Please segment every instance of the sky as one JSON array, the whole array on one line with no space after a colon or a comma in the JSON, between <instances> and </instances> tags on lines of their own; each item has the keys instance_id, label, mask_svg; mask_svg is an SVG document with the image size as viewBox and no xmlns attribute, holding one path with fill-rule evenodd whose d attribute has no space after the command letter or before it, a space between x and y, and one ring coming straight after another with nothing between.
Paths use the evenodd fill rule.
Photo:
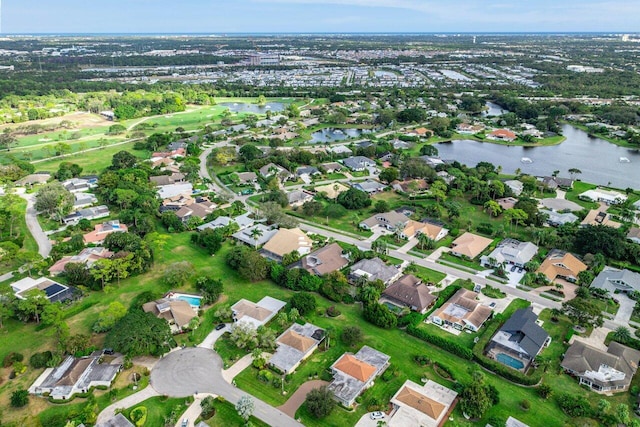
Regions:
<instances>
[{"instance_id":1,"label":"sky","mask_svg":"<svg viewBox=\"0 0 640 427\"><path fill-rule=\"evenodd\" d=\"M640 32L640 1L636 0L0 0L2 4L2 33L9 33L222 33L277 32L486 32Z\"/></svg>"}]
</instances>

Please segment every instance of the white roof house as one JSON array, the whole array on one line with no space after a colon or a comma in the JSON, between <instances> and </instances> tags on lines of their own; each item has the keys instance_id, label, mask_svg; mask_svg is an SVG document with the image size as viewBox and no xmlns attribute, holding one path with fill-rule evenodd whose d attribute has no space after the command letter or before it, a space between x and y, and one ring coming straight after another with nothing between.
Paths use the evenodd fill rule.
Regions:
<instances>
[{"instance_id":1,"label":"white roof house","mask_svg":"<svg viewBox=\"0 0 640 427\"><path fill-rule=\"evenodd\" d=\"M504 239L488 256L480 258L483 265L498 265L503 263L512 264L522 267L534 257L537 253L539 248L531 242L523 242L513 239Z\"/></svg>"},{"instance_id":2,"label":"white roof house","mask_svg":"<svg viewBox=\"0 0 640 427\"><path fill-rule=\"evenodd\" d=\"M281 301L271 297L266 296L258 302L254 303L245 299L242 299L235 303L231 308L233 315L233 321L237 323L241 322L250 324L256 329L260 326L264 325L270 321L280 310L286 306L286 302Z\"/></svg>"},{"instance_id":3,"label":"white roof house","mask_svg":"<svg viewBox=\"0 0 640 427\"><path fill-rule=\"evenodd\" d=\"M189 195L193 193L193 187L191 183L178 183L162 186L157 188L157 192L160 198L164 199L177 196L183 194Z\"/></svg>"},{"instance_id":4,"label":"white roof house","mask_svg":"<svg viewBox=\"0 0 640 427\"><path fill-rule=\"evenodd\" d=\"M623 194L616 191L608 190L598 188L596 189L588 190L580 194L578 198L589 200L596 202L603 202L609 205L614 204L618 204L622 203L627 200L627 196Z\"/></svg>"}]
</instances>

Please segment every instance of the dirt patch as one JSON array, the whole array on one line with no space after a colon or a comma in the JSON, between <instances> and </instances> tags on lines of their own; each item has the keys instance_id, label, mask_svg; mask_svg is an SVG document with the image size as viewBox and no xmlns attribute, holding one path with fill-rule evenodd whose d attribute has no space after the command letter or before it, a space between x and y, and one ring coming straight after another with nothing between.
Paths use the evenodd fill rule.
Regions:
<instances>
[{"instance_id":1,"label":"dirt patch","mask_svg":"<svg viewBox=\"0 0 640 427\"><path fill-rule=\"evenodd\" d=\"M72 123L74 127L74 130L78 130L90 128L109 126L114 123L99 115L83 112L75 112L58 117L15 124L8 124L0 125L0 130L8 128L13 130L21 127L25 127L31 125L58 126L63 121L68 121Z\"/></svg>"}]
</instances>

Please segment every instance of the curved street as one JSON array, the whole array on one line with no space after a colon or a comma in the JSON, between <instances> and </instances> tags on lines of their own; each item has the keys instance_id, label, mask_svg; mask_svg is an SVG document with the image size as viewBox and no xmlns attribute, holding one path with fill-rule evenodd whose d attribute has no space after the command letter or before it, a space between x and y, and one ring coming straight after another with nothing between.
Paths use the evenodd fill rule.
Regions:
<instances>
[{"instance_id":1,"label":"curved street","mask_svg":"<svg viewBox=\"0 0 640 427\"><path fill-rule=\"evenodd\" d=\"M27 201L27 206L25 214L25 219L27 227L36 241L39 249L38 252L43 258L47 258L52 250L52 246L48 237L44 232L38 221L35 206L35 194L22 193L20 196Z\"/></svg>"}]
</instances>

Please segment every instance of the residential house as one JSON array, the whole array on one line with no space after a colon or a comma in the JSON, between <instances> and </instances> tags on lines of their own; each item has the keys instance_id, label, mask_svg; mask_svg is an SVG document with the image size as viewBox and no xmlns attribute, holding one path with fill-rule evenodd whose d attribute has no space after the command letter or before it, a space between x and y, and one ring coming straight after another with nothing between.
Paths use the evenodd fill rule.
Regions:
<instances>
[{"instance_id":1,"label":"residential house","mask_svg":"<svg viewBox=\"0 0 640 427\"><path fill-rule=\"evenodd\" d=\"M257 174L254 172L241 172L236 174L238 177L240 186L241 185L246 185L253 184L257 182Z\"/></svg>"},{"instance_id":2,"label":"residential house","mask_svg":"<svg viewBox=\"0 0 640 427\"><path fill-rule=\"evenodd\" d=\"M238 230L240 231L252 226L256 222L251 218L251 214L247 212L245 214L232 218L225 216L221 216L205 224L201 225L197 227L197 231L202 231L209 228L213 229L226 227L233 222L238 225Z\"/></svg>"},{"instance_id":3,"label":"residential house","mask_svg":"<svg viewBox=\"0 0 640 427\"><path fill-rule=\"evenodd\" d=\"M321 175L321 173L318 168L311 166L303 166L305 167L300 167L296 169L296 176L298 177L307 176L309 177L317 175Z\"/></svg>"},{"instance_id":4,"label":"residential house","mask_svg":"<svg viewBox=\"0 0 640 427\"><path fill-rule=\"evenodd\" d=\"M617 229L623 226L621 223L613 220L610 214L602 210L598 209L599 210L592 210L588 213L580 224L582 226L604 226L613 228Z\"/></svg>"},{"instance_id":5,"label":"residential house","mask_svg":"<svg viewBox=\"0 0 640 427\"><path fill-rule=\"evenodd\" d=\"M461 123L456 126L456 129L457 133L462 134L475 134L480 132L484 130L485 126L479 123L477 124Z\"/></svg>"},{"instance_id":6,"label":"residential house","mask_svg":"<svg viewBox=\"0 0 640 427\"><path fill-rule=\"evenodd\" d=\"M423 138L428 138L432 136L433 136L433 131L423 127L421 127L409 131L408 134L411 135L417 136Z\"/></svg>"},{"instance_id":7,"label":"residential house","mask_svg":"<svg viewBox=\"0 0 640 427\"><path fill-rule=\"evenodd\" d=\"M569 189L573 188L573 180L569 178L565 178L549 176L542 177L538 177L538 182L540 182L542 186L546 187L546 188L554 190L560 188L565 189Z\"/></svg>"},{"instance_id":8,"label":"residential house","mask_svg":"<svg viewBox=\"0 0 640 427\"><path fill-rule=\"evenodd\" d=\"M245 323L250 325L257 329L260 326L267 324L272 318L276 316L279 311L286 306L286 302L278 300L268 296L266 296L258 302L254 303L245 299L240 300L231 306L233 321L237 323Z\"/></svg>"},{"instance_id":9,"label":"residential house","mask_svg":"<svg viewBox=\"0 0 640 427\"><path fill-rule=\"evenodd\" d=\"M579 259L570 253L558 250L553 250L548 253L547 257L537 271L537 273L543 273L552 283L558 279L562 279L572 283L577 281L579 273L588 269L588 267Z\"/></svg>"},{"instance_id":10,"label":"residential house","mask_svg":"<svg viewBox=\"0 0 640 427\"><path fill-rule=\"evenodd\" d=\"M190 321L198 315L197 308L192 307L190 303L184 300L176 299L161 298L161 299L153 301L143 304L142 308L144 312L151 313L157 317L165 320L168 322L173 333L178 333L182 332L184 327L188 325Z\"/></svg>"},{"instance_id":11,"label":"residential house","mask_svg":"<svg viewBox=\"0 0 640 427\"><path fill-rule=\"evenodd\" d=\"M51 266L48 271L53 276L57 276L65 271L65 266L70 263L75 263L84 264L89 269L97 260L110 258L114 253L103 247L89 247L84 249L76 255L72 256L65 256Z\"/></svg>"},{"instance_id":12,"label":"residential house","mask_svg":"<svg viewBox=\"0 0 640 427\"><path fill-rule=\"evenodd\" d=\"M181 195L191 195L193 192L193 185L187 181L183 183L179 183L161 186L157 188L157 192L160 199L164 200L165 199L170 198Z\"/></svg>"},{"instance_id":13,"label":"residential house","mask_svg":"<svg viewBox=\"0 0 640 427\"><path fill-rule=\"evenodd\" d=\"M541 327L537 323L538 316L533 311L531 307L517 309L511 316L492 337L485 350L487 356L501 363L514 369L526 372L531 363L545 347L549 344L551 339L548 333Z\"/></svg>"},{"instance_id":14,"label":"residential house","mask_svg":"<svg viewBox=\"0 0 640 427\"><path fill-rule=\"evenodd\" d=\"M506 421L505 426L506 427L530 427L529 425L522 422L517 419L516 419L511 416L509 416Z\"/></svg>"},{"instance_id":15,"label":"residential house","mask_svg":"<svg viewBox=\"0 0 640 427\"><path fill-rule=\"evenodd\" d=\"M577 216L570 212L563 213L557 212L553 210L547 209L541 209L540 213L547 215L546 223L551 226L556 227L567 224L574 223L580 219Z\"/></svg>"},{"instance_id":16,"label":"residential house","mask_svg":"<svg viewBox=\"0 0 640 427\"><path fill-rule=\"evenodd\" d=\"M363 259L352 266L349 273L348 278L351 282L357 282L358 280L365 279L369 281L381 280L386 286L400 277L401 273L396 267L387 265L378 257L371 259Z\"/></svg>"},{"instance_id":17,"label":"residential house","mask_svg":"<svg viewBox=\"0 0 640 427\"><path fill-rule=\"evenodd\" d=\"M640 210L640 200L639 200L634 203L633 204L633 208L636 210Z\"/></svg>"},{"instance_id":18,"label":"residential house","mask_svg":"<svg viewBox=\"0 0 640 427\"><path fill-rule=\"evenodd\" d=\"M352 156L354 157L349 157L341 161L345 167L349 168L351 171L358 172L364 171L368 169L376 166L376 163L372 160L366 157L362 156Z\"/></svg>"},{"instance_id":19,"label":"residential house","mask_svg":"<svg viewBox=\"0 0 640 427\"><path fill-rule=\"evenodd\" d=\"M151 176L149 179L151 183L158 187L170 185L178 183L182 183L185 182L185 175L182 173L174 173L170 175L165 175Z\"/></svg>"},{"instance_id":20,"label":"residential house","mask_svg":"<svg viewBox=\"0 0 640 427\"><path fill-rule=\"evenodd\" d=\"M431 294L427 286L422 283L422 280L412 275L404 275L384 290L381 296L381 301L390 303L402 309L406 307L414 311L424 314L435 302L437 298Z\"/></svg>"},{"instance_id":21,"label":"residential house","mask_svg":"<svg viewBox=\"0 0 640 427\"><path fill-rule=\"evenodd\" d=\"M640 228L636 227L631 227L628 232L626 238L635 243L640 244Z\"/></svg>"},{"instance_id":22,"label":"residential house","mask_svg":"<svg viewBox=\"0 0 640 427\"><path fill-rule=\"evenodd\" d=\"M340 163L334 162L329 162L321 165L321 168L327 173L336 173L341 171L343 167Z\"/></svg>"},{"instance_id":23,"label":"residential house","mask_svg":"<svg viewBox=\"0 0 640 427\"><path fill-rule=\"evenodd\" d=\"M598 188L585 191L578 196L581 199L596 202L602 202L608 205L616 204L620 204L627 200L627 196L623 194L616 191L608 190Z\"/></svg>"},{"instance_id":24,"label":"residential house","mask_svg":"<svg viewBox=\"0 0 640 427\"><path fill-rule=\"evenodd\" d=\"M227 128L227 132L230 134L243 132L249 129L249 128L247 125L243 124L236 124L238 125L229 126L231 127Z\"/></svg>"},{"instance_id":25,"label":"residential house","mask_svg":"<svg viewBox=\"0 0 640 427\"><path fill-rule=\"evenodd\" d=\"M93 220L108 217L110 214L109 208L105 205L100 205L100 206L84 208L77 211L63 218L63 222L67 225L74 225L78 224L80 220L85 219L90 221Z\"/></svg>"},{"instance_id":26,"label":"residential house","mask_svg":"<svg viewBox=\"0 0 640 427\"><path fill-rule=\"evenodd\" d=\"M428 183L423 179L413 179L401 181L396 180L391 183L393 189L398 192L404 193L412 197L421 194L425 193L429 188Z\"/></svg>"},{"instance_id":27,"label":"residential house","mask_svg":"<svg viewBox=\"0 0 640 427\"><path fill-rule=\"evenodd\" d=\"M355 400L363 391L372 386L375 379L384 372L389 365L390 356L387 355L367 346L363 346L356 354L346 353L341 356L331 367L333 375L333 379L328 388L333 392L336 400L345 407L350 407L354 404Z\"/></svg>"},{"instance_id":28,"label":"residential house","mask_svg":"<svg viewBox=\"0 0 640 427\"><path fill-rule=\"evenodd\" d=\"M388 151L377 156L377 159L381 162L389 162L394 158L394 154Z\"/></svg>"},{"instance_id":29,"label":"residential house","mask_svg":"<svg viewBox=\"0 0 640 427\"><path fill-rule=\"evenodd\" d=\"M185 157L187 151L183 148L177 148L179 149L163 152L153 152L151 155L151 161L154 162L160 159L165 158L175 159L183 157Z\"/></svg>"},{"instance_id":30,"label":"residential house","mask_svg":"<svg viewBox=\"0 0 640 427\"><path fill-rule=\"evenodd\" d=\"M325 337L325 330L309 323L302 325L295 323L281 335L276 339L277 348L275 352L269 360L269 364L284 374L290 374L307 358L312 354Z\"/></svg>"},{"instance_id":31,"label":"residential house","mask_svg":"<svg viewBox=\"0 0 640 427\"><path fill-rule=\"evenodd\" d=\"M429 166L433 168L444 165L445 163L443 160L438 157L432 156L428 156L424 155L426 156L420 156L419 158L423 161Z\"/></svg>"},{"instance_id":32,"label":"residential house","mask_svg":"<svg viewBox=\"0 0 640 427\"><path fill-rule=\"evenodd\" d=\"M187 222L191 217L196 217L202 220L212 213L213 213L218 205L216 203L212 202L205 198L198 197L195 201L196 202L182 207L175 213L183 222Z\"/></svg>"},{"instance_id":33,"label":"residential house","mask_svg":"<svg viewBox=\"0 0 640 427\"><path fill-rule=\"evenodd\" d=\"M494 240L468 232L465 233L452 242L452 248L450 253L455 256L466 257L470 259L474 259L479 256L482 252L490 246L493 241Z\"/></svg>"},{"instance_id":34,"label":"residential house","mask_svg":"<svg viewBox=\"0 0 640 427\"><path fill-rule=\"evenodd\" d=\"M281 166L273 163L270 163L259 169L259 174L265 178L268 178L275 175L282 182L287 180L295 178L291 173Z\"/></svg>"},{"instance_id":35,"label":"residential house","mask_svg":"<svg viewBox=\"0 0 640 427\"><path fill-rule=\"evenodd\" d=\"M252 247L256 248L261 246L268 242L277 232L277 230L260 223L258 223L237 232L232 235L233 238Z\"/></svg>"},{"instance_id":36,"label":"residential house","mask_svg":"<svg viewBox=\"0 0 640 427\"><path fill-rule=\"evenodd\" d=\"M117 219L112 221L108 221L101 224L96 225L93 231L83 235L83 239L85 244L99 244L103 242L106 237L110 234L118 232L127 232L128 228L125 224L121 224Z\"/></svg>"},{"instance_id":37,"label":"residential house","mask_svg":"<svg viewBox=\"0 0 640 427\"><path fill-rule=\"evenodd\" d=\"M436 175L444 181L447 185L451 185L454 181L457 178L446 171L442 170L436 173Z\"/></svg>"},{"instance_id":38,"label":"residential house","mask_svg":"<svg viewBox=\"0 0 640 427\"><path fill-rule=\"evenodd\" d=\"M523 242L513 239L504 239L488 256L482 257L481 261L483 265L491 266L495 266L503 264L512 264L518 267L522 267L534 257L538 251L538 247L530 242Z\"/></svg>"},{"instance_id":39,"label":"residential house","mask_svg":"<svg viewBox=\"0 0 640 427\"><path fill-rule=\"evenodd\" d=\"M192 196L188 194L179 194L174 196L164 199L161 204L159 208L160 213L167 211L172 211L176 212L183 207L188 206L196 202Z\"/></svg>"},{"instance_id":40,"label":"residential house","mask_svg":"<svg viewBox=\"0 0 640 427\"><path fill-rule=\"evenodd\" d=\"M97 197L91 193L87 193L79 192L74 194L74 200L73 209L79 209L85 207L90 206L98 202Z\"/></svg>"},{"instance_id":41,"label":"residential house","mask_svg":"<svg viewBox=\"0 0 640 427\"><path fill-rule=\"evenodd\" d=\"M306 191L302 190L293 190L289 192L288 191L287 196L288 204L292 207L299 207L303 205L307 202L312 201L314 197L314 195Z\"/></svg>"},{"instance_id":42,"label":"residential house","mask_svg":"<svg viewBox=\"0 0 640 427\"><path fill-rule=\"evenodd\" d=\"M326 151L333 154L351 156L353 153L353 151L344 145L337 145L335 146L331 146L326 148Z\"/></svg>"},{"instance_id":43,"label":"residential house","mask_svg":"<svg viewBox=\"0 0 640 427\"><path fill-rule=\"evenodd\" d=\"M128 420L122 413L118 413L111 418L101 423L96 424L96 427L135 427L135 425ZM81 427L81 425L77 426Z\"/></svg>"},{"instance_id":44,"label":"residential house","mask_svg":"<svg viewBox=\"0 0 640 427\"><path fill-rule=\"evenodd\" d=\"M319 194L322 193L326 194L326 197L330 199L336 199L339 194L348 190L350 188L342 183L336 182L336 183L319 186L315 187L315 191Z\"/></svg>"},{"instance_id":45,"label":"residential house","mask_svg":"<svg viewBox=\"0 0 640 427\"><path fill-rule=\"evenodd\" d=\"M492 309L479 303L476 299L479 294L463 288L455 293L446 303L433 313L430 318L433 323L441 326L450 327L459 330L469 329L473 332L477 332L490 317L492 313Z\"/></svg>"},{"instance_id":46,"label":"residential house","mask_svg":"<svg viewBox=\"0 0 640 427\"><path fill-rule=\"evenodd\" d=\"M513 193L516 196L520 196L523 191L524 187L524 185L521 181L517 180L507 180L503 182Z\"/></svg>"},{"instance_id":47,"label":"residential house","mask_svg":"<svg viewBox=\"0 0 640 427\"><path fill-rule=\"evenodd\" d=\"M262 248L261 253L262 255L279 262L281 262L284 256L292 252L296 252L301 256L309 254L313 244L312 240L301 230L298 228L288 229L284 228L280 228Z\"/></svg>"},{"instance_id":48,"label":"residential house","mask_svg":"<svg viewBox=\"0 0 640 427\"><path fill-rule=\"evenodd\" d=\"M172 142L167 145L167 150L172 151L180 149L185 149L185 151L189 143L184 140L179 140L181 141L176 141ZM191 143L196 141L198 137L196 136L188 139Z\"/></svg>"},{"instance_id":49,"label":"residential house","mask_svg":"<svg viewBox=\"0 0 640 427\"><path fill-rule=\"evenodd\" d=\"M388 212L380 213L376 214L360 223L359 227L366 230L372 230L377 227L383 227L390 231L395 232L398 226L404 227L409 220L407 216L401 213L394 211L390 211Z\"/></svg>"},{"instance_id":50,"label":"residential house","mask_svg":"<svg viewBox=\"0 0 640 427\"><path fill-rule=\"evenodd\" d=\"M46 183L51 177L51 174L47 172L36 172L38 173L30 174L16 181L15 185L20 187Z\"/></svg>"},{"instance_id":51,"label":"residential house","mask_svg":"<svg viewBox=\"0 0 640 427\"><path fill-rule=\"evenodd\" d=\"M12 292L13 290L15 297L21 300L25 300L27 297L30 291L37 290L43 291L47 299L52 303L73 300L76 296L76 289L72 287L59 283L45 277L34 279L30 277L26 277L11 284Z\"/></svg>"},{"instance_id":52,"label":"residential house","mask_svg":"<svg viewBox=\"0 0 640 427\"><path fill-rule=\"evenodd\" d=\"M97 185L97 183L90 183L89 180L81 178L72 178L61 183L64 188L68 191L72 193L84 192L89 190Z\"/></svg>"},{"instance_id":53,"label":"residential house","mask_svg":"<svg viewBox=\"0 0 640 427\"><path fill-rule=\"evenodd\" d=\"M29 389L29 393L36 395L42 395L47 394L50 398L58 400L70 400L75 394L84 393L88 393L90 389L97 387L110 387L117 374L120 370L122 365L119 363L113 364L105 363L101 363L101 354L87 357L77 358L73 356L67 356L60 365L55 368L47 368L36 380Z\"/></svg>"},{"instance_id":54,"label":"residential house","mask_svg":"<svg viewBox=\"0 0 640 427\"><path fill-rule=\"evenodd\" d=\"M613 341L609 345L606 351L586 344L581 341L575 340L565 353L561 366L567 373L578 378L581 385L585 385L595 392L602 393L621 391L627 390L637 370L640 359L640 352Z\"/></svg>"},{"instance_id":55,"label":"residential house","mask_svg":"<svg viewBox=\"0 0 640 427\"><path fill-rule=\"evenodd\" d=\"M507 129L497 129L487 134L487 139L495 140L499 140L511 142L515 140L518 136L513 132Z\"/></svg>"},{"instance_id":56,"label":"residential house","mask_svg":"<svg viewBox=\"0 0 640 427\"><path fill-rule=\"evenodd\" d=\"M391 142L394 148L394 149L398 150L409 149L413 147L415 145L411 142L407 141L403 141L399 139L395 139L391 141Z\"/></svg>"},{"instance_id":57,"label":"residential house","mask_svg":"<svg viewBox=\"0 0 640 427\"><path fill-rule=\"evenodd\" d=\"M390 427L441 427L448 420L448 416L453 410L457 402L457 392L454 391L431 380L427 380L426 384L420 385L410 380L407 380L390 400L393 405L393 409L387 424Z\"/></svg>"},{"instance_id":58,"label":"residential house","mask_svg":"<svg viewBox=\"0 0 640 427\"><path fill-rule=\"evenodd\" d=\"M402 237L409 239L420 234L424 235L434 241L438 241L445 237L448 234L449 230L445 228L443 224L434 220L424 219L420 222L410 220L403 231Z\"/></svg>"},{"instance_id":59,"label":"residential house","mask_svg":"<svg viewBox=\"0 0 640 427\"><path fill-rule=\"evenodd\" d=\"M377 181L369 179L365 181L355 182L351 184L352 187L361 191L365 192L370 195L375 194L379 192L383 192L386 188L386 186Z\"/></svg>"},{"instance_id":60,"label":"residential house","mask_svg":"<svg viewBox=\"0 0 640 427\"><path fill-rule=\"evenodd\" d=\"M518 201L519 200L513 197L504 197L506 198L502 198L495 200L498 204L503 210L514 209L514 208Z\"/></svg>"},{"instance_id":61,"label":"residential house","mask_svg":"<svg viewBox=\"0 0 640 427\"><path fill-rule=\"evenodd\" d=\"M591 289L603 289L608 291L612 295L617 292L624 293L640 292L640 274L626 269L620 270L606 266L593 281L590 286Z\"/></svg>"},{"instance_id":62,"label":"residential house","mask_svg":"<svg viewBox=\"0 0 640 427\"><path fill-rule=\"evenodd\" d=\"M301 258L300 262L295 266L307 270L309 273L320 276L331 273L346 267L349 263L348 255L346 255L338 243L331 243Z\"/></svg>"}]
</instances>

